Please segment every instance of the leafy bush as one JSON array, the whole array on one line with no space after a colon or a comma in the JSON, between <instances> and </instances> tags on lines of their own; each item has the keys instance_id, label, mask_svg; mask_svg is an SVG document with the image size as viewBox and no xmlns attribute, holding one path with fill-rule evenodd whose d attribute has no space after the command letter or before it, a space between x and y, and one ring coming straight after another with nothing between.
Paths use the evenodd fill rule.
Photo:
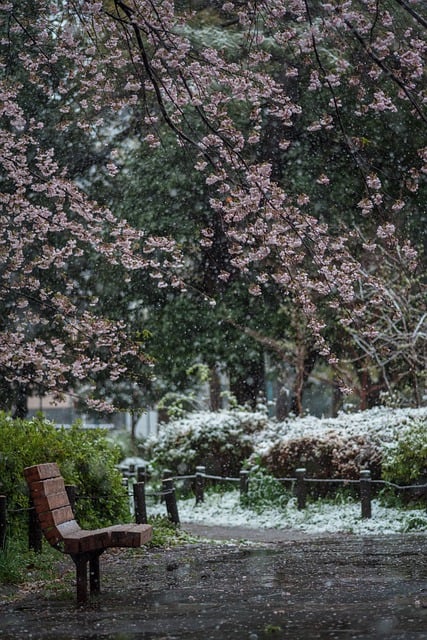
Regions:
<instances>
[{"instance_id":1,"label":"leafy bush","mask_svg":"<svg viewBox=\"0 0 427 640\"><path fill-rule=\"evenodd\" d=\"M248 489L247 494L243 495L241 499L241 503L257 512L262 512L265 508L272 507L285 508L291 496L290 492L286 490L280 481L271 475L264 469L257 467L252 469L249 476Z\"/></svg>"},{"instance_id":2,"label":"leafy bush","mask_svg":"<svg viewBox=\"0 0 427 640\"><path fill-rule=\"evenodd\" d=\"M159 470L169 468L175 475L183 475L194 473L197 465L204 465L208 473L229 476L237 476L244 462L253 453L253 433L264 428L267 418L263 413L252 413L241 408L229 411L222 411L218 413L204 412L193 414L186 418L162 425L159 435L148 440L144 454Z\"/></svg>"},{"instance_id":3,"label":"leafy bush","mask_svg":"<svg viewBox=\"0 0 427 640\"><path fill-rule=\"evenodd\" d=\"M427 480L427 421L420 419L411 423L408 429L401 434L398 440L390 445L385 451L382 465L383 471L383 479L393 482L404 484L410 484L415 481L423 480Z\"/></svg>"},{"instance_id":4,"label":"leafy bush","mask_svg":"<svg viewBox=\"0 0 427 640\"><path fill-rule=\"evenodd\" d=\"M0 492L7 495L9 512L28 507L28 493L23 471L25 467L44 462L57 462L66 483L76 485L79 498L76 505L76 517L82 526L91 528L111 524L120 520L129 519L129 511L127 499L121 483L121 477L115 466L119 459L119 450L107 440L105 431L100 429L86 430L77 424L70 429L58 428L40 416L29 420L13 420L7 415L0 412Z\"/></svg>"},{"instance_id":5,"label":"leafy bush","mask_svg":"<svg viewBox=\"0 0 427 640\"><path fill-rule=\"evenodd\" d=\"M0 551L0 584L19 584L26 580L31 580L35 578L38 583L43 581L48 586L58 582L56 573L57 563L59 557L57 551L53 549L50 545L45 545L41 553L36 552L29 550L27 540L16 538L18 537L9 537L6 542L5 550ZM61 584L65 581L61 578Z\"/></svg>"}]
</instances>

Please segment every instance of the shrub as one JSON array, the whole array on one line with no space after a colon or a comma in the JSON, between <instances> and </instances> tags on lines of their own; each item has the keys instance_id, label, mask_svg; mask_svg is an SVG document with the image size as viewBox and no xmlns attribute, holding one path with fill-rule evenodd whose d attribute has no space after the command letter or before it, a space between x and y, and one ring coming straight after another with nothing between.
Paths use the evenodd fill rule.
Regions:
<instances>
[{"instance_id":1,"label":"shrub","mask_svg":"<svg viewBox=\"0 0 427 640\"><path fill-rule=\"evenodd\" d=\"M296 467L304 467L307 471L307 476L321 479L332 478L359 479L361 469L370 468L373 478L379 478L381 467L381 451L379 445L363 435L347 438L337 435L328 434L324 437L307 436L296 439L285 440L276 444L261 458L262 462L271 473L277 477L285 477L294 476Z\"/></svg>"},{"instance_id":2,"label":"shrub","mask_svg":"<svg viewBox=\"0 0 427 640\"><path fill-rule=\"evenodd\" d=\"M248 486L248 493L242 496L241 501L243 505L248 506L255 511L260 512L269 507L274 507L285 508L291 497L290 492L286 490L280 481L268 473L265 469L259 467L255 467L250 471Z\"/></svg>"},{"instance_id":3,"label":"shrub","mask_svg":"<svg viewBox=\"0 0 427 640\"><path fill-rule=\"evenodd\" d=\"M383 466L383 479L393 482L404 484L410 484L415 481L423 480L427 480L427 421L420 419L411 423L409 428L400 435L399 439L386 448L384 452Z\"/></svg>"},{"instance_id":4,"label":"shrub","mask_svg":"<svg viewBox=\"0 0 427 640\"><path fill-rule=\"evenodd\" d=\"M177 475L183 475L194 473L196 466L202 465L206 466L207 473L225 476L237 476L244 462L253 453L253 433L264 428L267 418L263 413L252 413L240 408L234 410L217 412L204 412L193 414L186 418L161 425L161 430L158 436L147 441L145 454L159 470L167 468Z\"/></svg>"},{"instance_id":5,"label":"shrub","mask_svg":"<svg viewBox=\"0 0 427 640\"><path fill-rule=\"evenodd\" d=\"M57 462L66 483L76 485L79 498L76 507L76 516L82 526L90 528L110 524L130 517L127 499L122 487L120 474L115 467L119 458L119 450L108 441L105 431L100 429L86 430L77 424L70 429L58 428L40 416L29 420L13 420L6 414L0 412L0 492L6 495L8 500L8 510L12 512L28 506L28 493L23 474L24 467L45 462Z\"/></svg>"}]
</instances>

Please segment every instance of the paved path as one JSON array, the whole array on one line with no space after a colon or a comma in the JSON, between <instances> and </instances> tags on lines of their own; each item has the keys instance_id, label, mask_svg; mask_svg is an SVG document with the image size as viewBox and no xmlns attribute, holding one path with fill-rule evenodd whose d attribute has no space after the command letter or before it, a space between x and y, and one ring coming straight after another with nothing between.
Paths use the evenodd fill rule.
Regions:
<instances>
[{"instance_id":1,"label":"paved path","mask_svg":"<svg viewBox=\"0 0 427 640\"><path fill-rule=\"evenodd\" d=\"M46 584L35 593L24 595L17 601L0 603L0 640L427 640L427 535L365 536L339 535L324 537L308 536L300 532L182 525L184 529L211 539L228 541L222 544L203 542L183 545L177 548L107 553L101 562L103 576L101 597L84 608L76 608L74 589L69 581L66 592L49 591ZM249 545L230 541L251 540Z\"/></svg>"},{"instance_id":2,"label":"paved path","mask_svg":"<svg viewBox=\"0 0 427 640\"><path fill-rule=\"evenodd\" d=\"M181 529L193 535L210 540L245 541L263 543L285 543L293 540L298 541L320 539L336 538L336 534L325 533L319 534L306 533L298 530L290 529L260 528L236 527L217 526L203 525L191 523L181 523Z\"/></svg>"}]
</instances>

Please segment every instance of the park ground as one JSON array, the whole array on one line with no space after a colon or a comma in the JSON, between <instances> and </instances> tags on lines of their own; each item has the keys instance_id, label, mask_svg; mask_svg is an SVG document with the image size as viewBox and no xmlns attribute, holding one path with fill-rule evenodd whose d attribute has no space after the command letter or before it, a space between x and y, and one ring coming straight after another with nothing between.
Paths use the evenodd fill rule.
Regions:
<instances>
[{"instance_id":1,"label":"park ground","mask_svg":"<svg viewBox=\"0 0 427 640\"><path fill-rule=\"evenodd\" d=\"M190 523L181 526L190 536L180 545L166 549L112 550L102 558L102 594L88 605L78 608L74 600L72 564L67 557L58 556L58 581L55 585L27 583L14 591L0 593L0 640L24 639L39 640L218 640L238 639L259 640L275 639L339 640L427 640L427 565L425 533L384 535L314 534L291 530L215 527Z\"/></svg>"}]
</instances>

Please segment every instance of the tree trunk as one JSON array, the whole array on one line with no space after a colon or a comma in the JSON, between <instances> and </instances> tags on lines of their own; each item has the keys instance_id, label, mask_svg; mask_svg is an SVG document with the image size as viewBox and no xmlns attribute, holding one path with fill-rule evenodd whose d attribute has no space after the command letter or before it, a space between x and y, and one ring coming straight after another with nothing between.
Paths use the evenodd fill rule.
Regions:
<instances>
[{"instance_id":1,"label":"tree trunk","mask_svg":"<svg viewBox=\"0 0 427 640\"><path fill-rule=\"evenodd\" d=\"M308 379L314 367L316 360L316 351L311 349L307 349L303 343L298 344L296 360L296 376L292 391L292 396L290 406L290 411L299 417L303 414L303 393Z\"/></svg>"},{"instance_id":2,"label":"tree trunk","mask_svg":"<svg viewBox=\"0 0 427 640\"><path fill-rule=\"evenodd\" d=\"M382 383L374 383L368 370L365 368L358 371L359 386L358 393L360 401L360 410L364 410L369 409L380 404L380 392L386 386Z\"/></svg>"},{"instance_id":3,"label":"tree trunk","mask_svg":"<svg viewBox=\"0 0 427 640\"><path fill-rule=\"evenodd\" d=\"M27 389L26 385L19 384L15 395L15 399L14 408L11 416L15 419L22 419L26 417L28 413L28 396Z\"/></svg>"},{"instance_id":4,"label":"tree trunk","mask_svg":"<svg viewBox=\"0 0 427 640\"><path fill-rule=\"evenodd\" d=\"M214 411L218 411L222 408L221 393L221 388L220 377L217 369L214 365L210 370L209 390L210 404L210 410L216 412Z\"/></svg>"},{"instance_id":5,"label":"tree trunk","mask_svg":"<svg viewBox=\"0 0 427 640\"><path fill-rule=\"evenodd\" d=\"M247 367L243 373L237 373L230 369L230 390L236 399L239 405L243 405L247 404L255 410L260 394L264 393L265 387L265 381L264 360L262 354L258 359L248 363Z\"/></svg>"}]
</instances>

